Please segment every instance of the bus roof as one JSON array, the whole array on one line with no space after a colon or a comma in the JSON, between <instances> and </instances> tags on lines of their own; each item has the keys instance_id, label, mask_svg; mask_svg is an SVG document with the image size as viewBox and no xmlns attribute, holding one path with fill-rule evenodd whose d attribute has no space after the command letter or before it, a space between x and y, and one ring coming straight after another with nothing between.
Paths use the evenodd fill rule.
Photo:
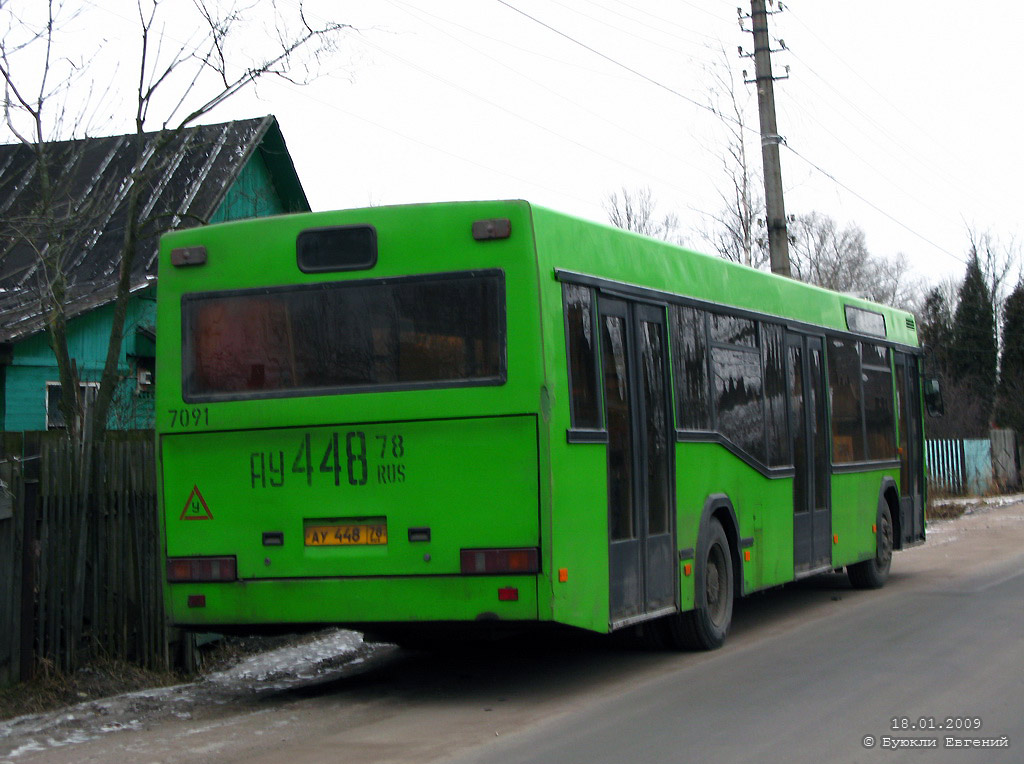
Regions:
<instances>
[{"instance_id":1,"label":"bus roof","mask_svg":"<svg viewBox=\"0 0 1024 764\"><path fill-rule=\"evenodd\" d=\"M211 235L219 237L240 228L277 226L296 231L316 227L365 223L381 226L397 225L423 239L429 238L431 228L457 226L462 231L468 221L506 216L514 219L513 236L522 222L531 225L540 274L548 273L564 280L588 280L649 293L671 300L676 298L743 310L792 322L851 332L906 346L918 346L915 318L911 313L848 294L839 293L627 231L608 224L586 220L522 200L488 200L397 205L291 215L232 222L168 233L163 244L165 253L171 248L200 244ZM346 278L359 278L358 271L340 275ZM429 220L431 225L417 225L417 220Z\"/></svg>"},{"instance_id":2,"label":"bus roof","mask_svg":"<svg viewBox=\"0 0 1024 764\"><path fill-rule=\"evenodd\" d=\"M852 332L907 346L918 346L915 318L909 312L870 301L856 295L837 292L691 250L605 224L589 221L532 204L539 258L551 258L554 267L566 271L565 280L590 277L732 308L738 308L787 320ZM884 326L878 323L878 316L884 320Z\"/></svg>"}]
</instances>

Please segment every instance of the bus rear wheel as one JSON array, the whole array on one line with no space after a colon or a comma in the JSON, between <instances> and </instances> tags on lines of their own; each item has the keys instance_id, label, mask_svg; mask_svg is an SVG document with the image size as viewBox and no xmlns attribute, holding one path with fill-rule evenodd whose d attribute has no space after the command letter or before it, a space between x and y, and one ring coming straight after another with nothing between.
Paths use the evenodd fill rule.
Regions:
<instances>
[{"instance_id":1,"label":"bus rear wheel","mask_svg":"<svg viewBox=\"0 0 1024 764\"><path fill-rule=\"evenodd\" d=\"M874 589L881 588L887 580L890 569L893 550L893 527L890 508L887 501L883 498L880 502L877 522L876 541L876 553L873 559L847 566L847 574L852 586L859 589Z\"/></svg>"},{"instance_id":2,"label":"bus rear wheel","mask_svg":"<svg viewBox=\"0 0 1024 764\"><path fill-rule=\"evenodd\" d=\"M695 606L693 610L670 616L667 623L669 637L672 645L677 648L710 650L720 647L724 642L731 623L734 593L734 573L731 553L727 537L719 521L713 518L708 524L697 553L695 583Z\"/></svg>"}]
</instances>

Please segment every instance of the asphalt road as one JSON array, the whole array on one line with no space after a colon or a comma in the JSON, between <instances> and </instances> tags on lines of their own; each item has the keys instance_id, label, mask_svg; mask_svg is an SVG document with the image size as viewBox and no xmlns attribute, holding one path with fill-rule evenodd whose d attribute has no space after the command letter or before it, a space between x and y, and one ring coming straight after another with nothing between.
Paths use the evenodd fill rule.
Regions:
<instances>
[{"instance_id":1,"label":"asphalt road","mask_svg":"<svg viewBox=\"0 0 1024 764\"><path fill-rule=\"evenodd\" d=\"M896 555L889 585L877 592L852 591L842 575L825 576L748 598L737 605L733 631L724 649L708 653L657 653L621 640L547 634L528 641L441 654L385 653L369 661L362 674L297 689L261 694L216 708L199 708L190 718L143 719L124 731L45 750L24 749L10 762L139 762L167 764L213 762L312 764L322 762L369 763L480 762L565 764L703 762L1023 762L1024 751L1024 506L1014 505L935 525L928 544ZM946 737L1007 740L1009 748L948 748ZM887 739L935 740L936 748L886 748ZM981 730L942 730L949 719L980 719ZM936 729L892 729L898 727L932 719Z\"/></svg>"},{"instance_id":2,"label":"asphalt road","mask_svg":"<svg viewBox=\"0 0 1024 764\"><path fill-rule=\"evenodd\" d=\"M711 660L668 667L664 674L586 709L455 759L460 762L542 763L703 762L865 762L901 760L936 762L1024 762L1024 558L1018 557L980 574L925 581L908 574L898 575L890 597L841 596L832 613L807 619L772 635L756 636L761 622L776 620L778 611L816 597L807 591L762 598L741 610L738 626L742 644L717 652ZM1010 748L951 748L947 737L1006 739ZM951 724L974 727L980 718L981 729L941 729ZM812 585L826 586L833 581L825 578ZM837 594L843 582L834 580Z\"/></svg>"}]
</instances>

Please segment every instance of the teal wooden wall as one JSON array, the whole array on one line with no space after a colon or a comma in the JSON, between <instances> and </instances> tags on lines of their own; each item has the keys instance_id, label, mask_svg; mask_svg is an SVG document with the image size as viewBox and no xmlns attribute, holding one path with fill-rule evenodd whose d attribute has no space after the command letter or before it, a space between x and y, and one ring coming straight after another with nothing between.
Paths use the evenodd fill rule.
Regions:
<instances>
[{"instance_id":1,"label":"teal wooden wall","mask_svg":"<svg viewBox=\"0 0 1024 764\"><path fill-rule=\"evenodd\" d=\"M56 362L46 333L42 332L14 345L12 364L6 368L3 431L46 430L46 382L58 382ZM115 397L108 426L113 429L148 429L153 427L153 399L151 390L140 390L137 382L138 358L133 355L137 327L155 326L155 289L151 288L131 298L119 365L119 373L122 379ZM286 209L274 185L272 176L258 150L244 167L212 218L211 223L283 213ZM99 381L106 354L112 320L113 305L106 305L69 322L69 353L77 361L81 381Z\"/></svg>"},{"instance_id":2,"label":"teal wooden wall","mask_svg":"<svg viewBox=\"0 0 1024 764\"><path fill-rule=\"evenodd\" d=\"M272 176L260 152L258 150L245 165L222 203L209 222L216 223L252 217L263 217L286 212L285 206L275 188Z\"/></svg>"},{"instance_id":3,"label":"teal wooden wall","mask_svg":"<svg viewBox=\"0 0 1024 764\"><path fill-rule=\"evenodd\" d=\"M43 332L14 345L12 362L6 371L6 418L4 429L9 431L46 430L46 386L48 382L58 382L57 368L47 334ZM135 348L135 336L138 326L154 326L156 310L152 290L131 297L118 368L122 379L115 396L109 425L116 429L136 429L153 427L152 392L138 390L137 375L137 358L128 356ZM112 321L113 305L109 304L70 321L68 328L69 353L77 362L81 382L98 382L102 373Z\"/></svg>"}]
</instances>

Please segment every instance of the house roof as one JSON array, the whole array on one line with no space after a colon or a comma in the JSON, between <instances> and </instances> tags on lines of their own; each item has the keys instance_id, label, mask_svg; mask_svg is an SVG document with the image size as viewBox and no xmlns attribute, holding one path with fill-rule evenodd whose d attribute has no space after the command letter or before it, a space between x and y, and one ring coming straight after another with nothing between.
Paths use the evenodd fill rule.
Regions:
<instances>
[{"instance_id":1,"label":"house roof","mask_svg":"<svg viewBox=\"0 0 1024 764\"><path fill-rule=\"evenodd\" d=\"M61 211L56 224L44 229L39 213L41 169L31 148L22 144L0 145L0 342L14 342L41 331L45 325L38 297L39 287L45 280L45 269L37 252L58 253L68 280L65 302L69 319L114 300L121 248L127 216L127 195L137 136L129 135L48 143L47 164L54 193L54 206ZM276 190L287 211L306 211L310 209L275 116L184 129L157 155L154 151L158 132L143 135L143 150L147 169L144 190L139 201L142 220L149 220L137 244L130 284L134 292L146 287L155 279L159 236L165 230L195 226L209 221L251 157L258 151L269 170Z\"/></svg>"}]
</instances>

